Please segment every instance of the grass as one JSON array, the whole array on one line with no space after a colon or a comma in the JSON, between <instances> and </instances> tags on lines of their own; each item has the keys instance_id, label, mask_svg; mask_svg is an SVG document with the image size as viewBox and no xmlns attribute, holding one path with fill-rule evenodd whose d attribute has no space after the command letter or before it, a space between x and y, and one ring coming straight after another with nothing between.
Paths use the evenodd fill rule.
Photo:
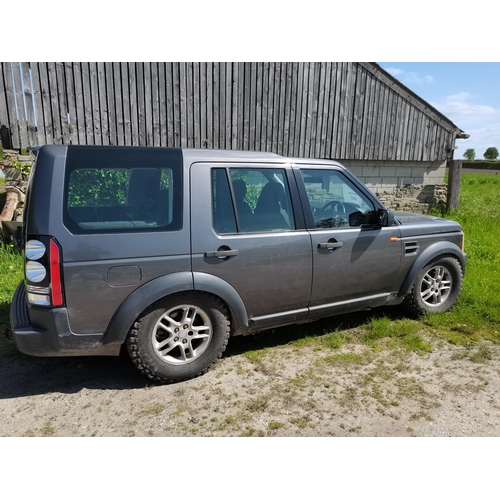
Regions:
<instances>
[{"instance_id":1,"label":"grass","mask_svg":"<svg viewBox=\"0 0 500 500\"><path fill-rule=\"evenodd\" d=\"M432 346L421 337L420 332L422 328L419 322L407 318L394 320L386 316L379 318L373 318L367 327L365 332L361 336L361 341L369 345L374 345L378 339L389 339L393 346L397 346L405 348L406 350L416 352L420 354L432 351Z\"/></svg>"},{"instance_id":2,"label":"grass","mask_svg":"<svg viewBox=\"0 0 500 500\"><path fill-rule=\"evenodd\" d=\"M270 397L267 395L260 395L247 402L246 409L251 412L262 412L266 410L269 404Z\"/></svg>"},{"instance_id":3,"label":"grass","mask_svg":"<svg viewBox=\"0 0 500 500\"><path fill-rule=\"evenodd\" d=\"M18 285L23 278L23 267L22 258L19 251L9 245L0 243L0 332L5 329L10 328L10 306L13 294Z\"/></svg>"},{"instance_id":4,"label":"grass","mask_svg":"<svg viewBox=\"0 0 500 500\"><path fill-rule=\"evenodd\" d=\"M137 415L137 416L142 417L142 416L149 417L153 417L159 415L164 411L166 407L164 404L156 402L157 403L152 403L147 406L139 411Z\"/></svg>"},{"instance_id":5,"label":"grass","mask_svg":"<svg viewBox=\"0 0 500 500\"><path fill-rule=\"evenodd\" d=\"M358 354L352 353L339 353L326 357L324 361L325 362L332 365L341 365L346 366L344 365L360 364L364 362L363 356Z\"/></svg>"},{"instance_id":6,"label":"grass","mask_svg":"<svg viewBox=\"0 0 500 500\"><path fill-rule=\"evenodd\" d=\"M444 216L459 222L465 230L465 250L467 254L467 267L461 296L455 308L448 313L440 315L430 315L424 320L425 324L438 331L440 336L453 343L460 345L472 344L484 339L500 344L500 247L498 243L500 236L500 205L497 198L500 193L500 176L488 174L463 174L462 179L460 208Z\"/></svg>"}]
</instances>

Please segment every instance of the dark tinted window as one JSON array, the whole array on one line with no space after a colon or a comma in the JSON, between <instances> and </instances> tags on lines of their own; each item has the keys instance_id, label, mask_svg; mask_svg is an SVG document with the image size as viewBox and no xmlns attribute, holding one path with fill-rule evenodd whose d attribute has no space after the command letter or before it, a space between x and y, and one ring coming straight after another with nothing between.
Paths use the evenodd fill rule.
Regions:
<instances>
[{"instance_id":1,"label":"dark tinted window","mask_svg":"<svg viewBox=\"0 0 500 500\"><path fill-rule=\"evenodd\" d=\"M236 220L227 174L225 169L212 169L213 213L214 226L217 232L221 234L237 232Z\"/></svg>"},{"instance_id":2,"label":"dark tinted window","mask_svg":"<svg viewBox=\"0 0 500 500\"><path fill-rule=\"evenodd\" d=\"M144 148L115 148L80 147L68 149L65 189L65 207L64 222L72 233L167 231L181 230L182 224L182 158L179 150Z\"/></svg>"},{"instance_id":3,"label":"dark tinted window","mask_svg":"<svg viewBox=\"0 0 500 500\"><path fill-rule=\"evenodd\" d=\"M282 231L295 229L295 224L285 169L243 168L216 169L212 170L214 227L220 233ZM231 180L229 184L229 176Z\"/></svg>"}]
</instances>

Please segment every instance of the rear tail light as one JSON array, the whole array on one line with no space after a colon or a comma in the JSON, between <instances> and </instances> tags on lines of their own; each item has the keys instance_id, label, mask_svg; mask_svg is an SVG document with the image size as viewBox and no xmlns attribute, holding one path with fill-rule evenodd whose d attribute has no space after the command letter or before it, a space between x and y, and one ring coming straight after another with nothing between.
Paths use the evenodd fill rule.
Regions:
<instances>
[{"instance_id":1,"label":"rear tail light","mask_svg":"<svg viewBox=\"0 0 500 500\"><path fill-rule=\"evenodd\" d=\"M62 291L61 274L61 266L60 253L59 248L53 239L50 239L50 268L51 280L52 302L52 306L61 306L63 303Z\"/></svg>"},{"instance_id":2,"label":"rear tail light","mask_svg":"<svg viewBox=\"0 0 500 500\"><path fill-rule=\"evenodd\" d=\"M62 306L64 302L61 272L61 254L59 246L53 238L40 236L39 239L29 239L26 244L25 251L25 269L27 298L29 303L33 305L50 307L51 306Z\"/></svg>"}]
</instances>

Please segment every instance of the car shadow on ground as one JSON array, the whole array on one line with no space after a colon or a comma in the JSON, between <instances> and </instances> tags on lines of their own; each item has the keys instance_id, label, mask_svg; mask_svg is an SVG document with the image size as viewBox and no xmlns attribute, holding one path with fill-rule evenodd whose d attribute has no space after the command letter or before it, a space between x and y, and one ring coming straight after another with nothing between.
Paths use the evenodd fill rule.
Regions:
<instances>
[{"instance_id":1,"label":"car shadow on ground","mask_svg":"<svg viewBox=\"0 0 500 500\"><path fill-rule=\"evenodd\" d=\"M242 354L249 351L275 347L279 346L283 346L308 337L318 337L336 331L340 332L359 327L368 323L373 319L387 317L392 320L407 318L409 317L405 310L400 307L381 307L376 309L329 317L307 323L291 325L259 332L253 335L231 337L223 357L229 357Z\"/></svg>"},{"instance_id":2,"label":"car shadow on ground","mask_svg":"<svg viewBox=\"0 0 500 500\"><path fill-rule=\"evenodd\" d=\"M144 388L155 384L139 372L130 359L124 348L119 356L69 357L40 358L19 353L12 342L7 339L5 333L0 333L0 399L16 398L51 393L62 393L73 394L85 389L112 390L123 390ZM332 317L301 325L292 325L265 331L249 336L239 336L231 338L223 358L241 355L245 352L286 345L301 339L320 336L333 331L342 331L358 327L375 318L386 316L392 319L405 318L404 313L398 308L386 308Z\"/></svg>"},{"instance_id":3,"label":"car shadow on ground","mask_svg":"<svg viewBox=\"0 0 500 500\"><path fill-rule=\"evenodd\" d=\"M135 367L126 352L117 357L110 356L88 357L66 357L44 358L34 357L20 353L11 342L6 339L5 335L0 335L0 399L14 398L60 392L70 394L76 393L83 389L118 390L141 388L147 387L151 383Z\"/></svg>"}]
</instances>

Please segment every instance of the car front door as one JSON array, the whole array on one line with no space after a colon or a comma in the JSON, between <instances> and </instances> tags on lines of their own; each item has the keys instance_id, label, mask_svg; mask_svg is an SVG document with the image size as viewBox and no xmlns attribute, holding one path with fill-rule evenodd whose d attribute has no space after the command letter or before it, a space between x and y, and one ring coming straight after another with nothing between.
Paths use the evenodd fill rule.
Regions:
<instances>
[{"instance_id":1,"label":"car front door","mask_svg":"<svg viewBox=\"0 0 500 500\"><path fill-rule=\"evenodd\" d=\"M310 229L313 259L313 279L310 306L310 317L323 316L328 313L345 312L383 304L395 290L401 262L401 242L399 238L400 233L397 226L385 227L351 225L358 214L360 221L367 214L374 214L378 208L367 194L340 169L313 168L313 166L296 170L296 177L303 182L300 189L306 213L306 223Z\"/></svg>"},{"instance_id":2,"label":"car front door","mask_svg":"<svg viewBox=\"0 0 500 500\"><path fill-rule=\"evenodd\" d=\"M243 300L251 326L265 326L269 324L299 320L307 316L310 297L312 273L312 261L310 236L304 225L302 213L292 206L292 199L299 201L291 169L281 168L271 165L195 163L191 167L192 268L194 273L205 273L221 279L230 284Z\"/></svg>"}]
</instances>

